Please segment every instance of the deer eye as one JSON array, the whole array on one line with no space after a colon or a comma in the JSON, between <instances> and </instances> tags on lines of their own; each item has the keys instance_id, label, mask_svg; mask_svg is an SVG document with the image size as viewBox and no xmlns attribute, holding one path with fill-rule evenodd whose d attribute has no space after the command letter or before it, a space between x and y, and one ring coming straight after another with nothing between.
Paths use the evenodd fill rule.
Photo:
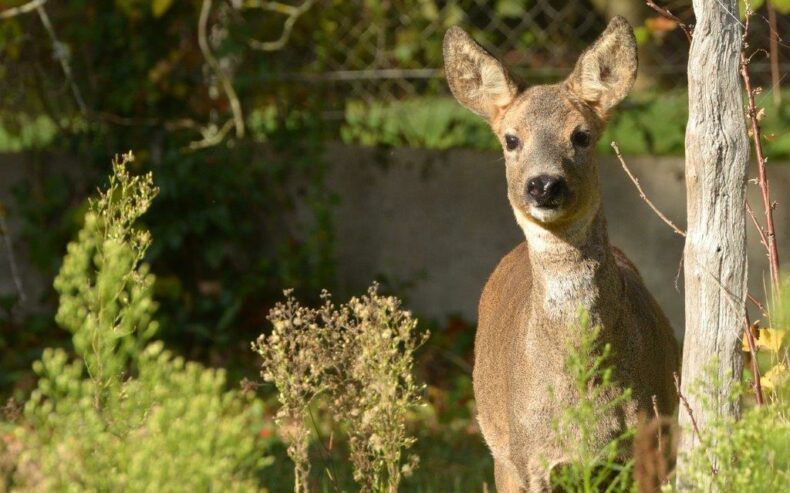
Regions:
<instances>
[{"instance_id":1,"label":"deer eye","mask_svg":"<svg viewBox=\"0 0 790 493\"><path fill-rule=\"evenodd\" d=\"M571 139L574 146L582 148L588 147L590 144L591 137L589 132L585 130L577 130L572 133Z\"/></svg>"},{"instance_id":2,"label":"deer eye","mask_svg":"<svg viewBox=\"0 0 790 493\"><path fill-rule=\"evenodd\" d=\"M509 134L508 133L505 137L506 148L509 152L514 150L519 146L520 142L519 138L513 135Z\"/></svg>"}]
</instances>

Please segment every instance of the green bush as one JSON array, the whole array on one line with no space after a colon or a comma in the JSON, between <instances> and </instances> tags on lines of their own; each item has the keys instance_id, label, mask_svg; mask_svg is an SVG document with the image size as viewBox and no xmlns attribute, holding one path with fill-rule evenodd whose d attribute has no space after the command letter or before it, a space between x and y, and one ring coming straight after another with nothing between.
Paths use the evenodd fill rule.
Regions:
<instances>
[{"instance_id":1,"label":"green bush","mask_svg":"<svg viewBox=\"0 0 790 493\"><path fill-rule=\"evenodd\" d=\"M138 219L148 208L156 193L151 176L131 177L126 168L133 158L129 154L115 164L108 189L90 203L79 238L70 244L55 285L61 297L57 321L72 333L76 357L71 357L62 349L47 349L33 367L40 381L5 443L2 462L9 478L11 491L259 491L259 473L268 461L257 431L261 423L261 404L252 397L226 389L225 371L204 368L164 350L161 342L148 343L159 327L153 319L156 306L151 296L155 279L142 260L151 240L148 231L134 227Z\"/></svg>"},{"instance_id":2,"label":"green bush","mask_svg":"<svg viewBox=\"0 0 790 493\"><path fill-rule=\"evenodd\" d=\"M600 327L590 325L588 315L584 312L580 316L578 331L579 341L566 347L565 370L573 378L577 400L574 405L568 407L553 423L559 446L570 452L570 461L553 470L551 477L552 486L564 492L591 493L602 491L609 493L624 493L632 491L633 483L632 479L634 460L624 458L634 436L634 429L627 429L602 446L594 442L594 436L598 424L627 404L631 396L631 389L623 387L616 382L610 364L611 348L609 344L601 345L599 341Z\"/></svg>"},{"instance_id":3,"label":"green bush","mask_svg":"<svg viewBox=\"0 0 790 493\"><path fill-rule=\"evenodd\" d=\"M790 403L782 399L772 399L762 406L750 406L745 409L739 420L729 416L719 416L700 431L700 444L688 459L692 465L689 476L681 478L683 486L694 491L747 491L757 493L773 493L785 490L790 481L790 443L787 438L790 434ZM718 409L717 403L705 398L706 395L715 395L709 387L718 385L714 364L704 378L700 379L694 392L703 397L702 402L708 411ZM744 386L739 386L729 398L736 401L745 397Z\"/></svg>"}]
</instances>

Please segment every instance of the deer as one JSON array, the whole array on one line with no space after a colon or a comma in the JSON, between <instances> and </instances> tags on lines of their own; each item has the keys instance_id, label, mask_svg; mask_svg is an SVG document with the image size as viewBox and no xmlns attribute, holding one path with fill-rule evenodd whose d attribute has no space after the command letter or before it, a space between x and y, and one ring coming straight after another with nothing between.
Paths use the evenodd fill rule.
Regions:
<instances>
[{"instance_id":1,"label":"deer","mask_svg":"<svg viewBox=\"0 0 790 493\"><path fill-rule=\"evenodd\" d=\"M580 55L570 75L560 83L527 87L517 84L505 66L457 26L449 28L443 40L444 71L452 94L459 103L485 119L503 147L508 200L526 239L502 258L484 287L480 298L474 348L473 384L479 427L494 460L495 483L498 493L551 492L550 475L553 469L571 460L570 452L557 443L552 423L575 398L573 384L564 365L568 342L578 338L580 309L598 329L598 342L611 346L610 365L619 389L631 388L631 396L612 418L602 419L593 432L596 443L604 444L638 421L640 413L653 414L653 398L661 414L671 416L677 405L673 376L679 365L678 347L669 321L646 287L638 271L621 250L610 245L602 203L599 168L594 151L612 109L628 95L636 77L638 63L635 35L626 19L614 17L600 36Z\"/></svg>"}]
</instances>

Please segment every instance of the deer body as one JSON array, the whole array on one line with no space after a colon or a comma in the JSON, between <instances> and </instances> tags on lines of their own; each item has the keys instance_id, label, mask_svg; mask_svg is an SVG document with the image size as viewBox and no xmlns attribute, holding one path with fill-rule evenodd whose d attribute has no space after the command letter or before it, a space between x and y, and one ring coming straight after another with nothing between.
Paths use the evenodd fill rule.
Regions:
<instances>
[{"instance_id":1,"label":"deer body","mask_svg":"<svg viewBox=\"0 0 790 493\"><path fill-rule=\"evenodd\" d=\"M678 365L678 351L668 320L645 287L636 269L622 253L609 244L600 198L598 167L591 148L605 126L606 112L627 95L636 73L636 49L631 28L623 18L615 18L596 43L582 55L572 75L561 84L518 90L503 66L459 29L453 27L445 37L445 69L452 92L461 103L487 119L504 146L509 201L526 240L502 259L484 288L480 302L478 328L475 345L474 388L481 431L494 456L497 489L500 493L549 492L549 468L570 459L570 451L561 449L553 434L552 421L574 402L575 384L564 368L568 342L574 340L580 308L587 312L591 324L600 326L600 343L609 343L613 349L612 367L618 386L632 388L632 400L598 422L593 436L603 445L635 423L640 411L653 415L651 397L656 395L661 413L670 414L675 410L673 374Z\"/></svg>"}]
</instances>

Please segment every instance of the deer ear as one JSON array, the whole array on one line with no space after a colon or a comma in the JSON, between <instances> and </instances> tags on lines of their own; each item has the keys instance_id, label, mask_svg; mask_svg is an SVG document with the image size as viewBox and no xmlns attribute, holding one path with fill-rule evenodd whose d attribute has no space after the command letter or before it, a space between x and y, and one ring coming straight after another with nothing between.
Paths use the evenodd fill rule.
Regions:
<instances>
[{"instance_id":1,"label":"deer ear","mask_svg":"<svg viewBox=\"0 0 790 493\"><path fill-rule=\"evenodd\" d=\"M595 42L580 57L573 72L565 82L566 86L571 93L591 106L603 117L613 107L623 100L630 90L634 82L638 65L636 40L630 24L622 17L616 16L610 22L606 29Z\"/></svg>"},{"instance_id":2,"label":"deer ear","mask_svg":"<svg viewBox=\"0 0 790 493\"><path fill-rule=\"evenodd\" d=\"M468 34L458 27L451 27L444 36L443 51L445 74L451 91L456 99L467 108L485 118L490 122L511 102L517 93L517 86L511 79L503 65L473 40Z\"/></svg>"}]
</instances>

